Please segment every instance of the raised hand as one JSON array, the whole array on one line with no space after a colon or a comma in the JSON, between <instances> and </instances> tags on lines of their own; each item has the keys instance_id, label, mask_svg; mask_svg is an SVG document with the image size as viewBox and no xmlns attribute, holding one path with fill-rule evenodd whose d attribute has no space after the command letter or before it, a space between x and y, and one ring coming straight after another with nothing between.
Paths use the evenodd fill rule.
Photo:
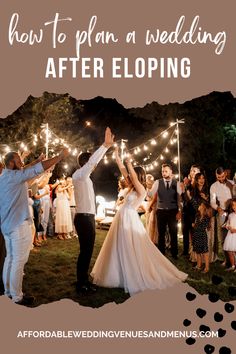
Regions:
<instances>
[{"instance_id":1,"label":"raised hand","mask_svg":"<svg viewBox=\"0 0 236 354\"><path fill-rule=\"evenodd\" d=\"M128 165L132 164L131 163L131 159L128 155L125 159L125 163Z\"/></svg>"},{"instance_id":2,"label":"raised hand","mask_svg":"<svg viewBox=\"0 0 236 354\"><path fill-rule=\"evenodd\" d=\"M105 131L105 135L104 144L105 147L109 148L113 145L114 141L114 135L112 133L110 128L108 126Z\"/></svg>"}]
</instances>

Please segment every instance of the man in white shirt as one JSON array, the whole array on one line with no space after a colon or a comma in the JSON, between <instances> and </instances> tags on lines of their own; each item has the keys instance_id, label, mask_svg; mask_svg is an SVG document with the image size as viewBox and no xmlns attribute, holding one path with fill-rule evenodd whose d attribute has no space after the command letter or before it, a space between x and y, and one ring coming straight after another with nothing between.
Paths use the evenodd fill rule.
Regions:
<instances>
[{"instance_id":1,"label":"man in white shirt","mask_svg":"<svg viewBox=\"0 0 236 354\"><path fill-rule=\"evenodd\" d=\"M77 157L80 168L76 170L72 177L74 188L76 207L76 213L74 222L77 233L80 246L80 251L77 263L77 276L76 289L77 291L86 293L90 291L96 291L96 288L92 286L88 279L88 272L94 246L95 238L95 195L92 181L90 178L91 174L108 149L113 145L114 140L114 136L109 128L106 128L105 135L105 139L103 145L91 155L90 153L83 153Z\"/></svg>"},{"instance_id":2,"label":"man in white shirt","mask_svg":"<svg viewBox=\"0 0 236 354\"><path fill-rule=\"evenodd\" d=\"M157 192L157 217L158 239L158 247L161 252L165 255L165 237L167 225L168 225L170 235L171 243L171 253L173 258L177 259L178 252L177 229L177 221L181 219L181 207L180 202L182 191L179 183L173 177L172 171L172 167L167 164L162 164L162 178L154 182L151 192L149 194L153 197Z\"/></svg>"},{"instance_id":3,"label":"man in white shirt","mask_svg":"<svg viewBox=\"0 0 236 354\"><path fill-rule=\"evenodd\" d=\"M60 161L69 154L65 148L57 157L43 161L43 155L29 166L24 167L19 154L15 152L9 152L5 157L5 168L0 176L0 211L1 229L5 240L6 248L6 255L3 272L3 279L5 291L5 295L11 298L13 302L23 305L29 305L33 303L34 297L23 295L22 289L23 273L24 267L28 260L29 254L31 248L32 240L31 226L32 220L30 213L28 201L28 186L26 182L39 175Z\"/></svg>"},{"instance_id":4,"label":"man in white shirt","mask_svg":"<svg viewBox=\"0 0 236 354\"><path fill-rule=\"evenodd\" d=\"M227 172L221 167L216 168L216 182L211 185L210 190L210 202L213 209L217 211L217 214L216 218L217 222L217 239L221 240L222 246L227 233L227 229L221 227L225 220L227 214L226 212L229 205L229 202L233 196L233 192L234 182L227 179ZM222 263L224 265L228 264L227 253L226 251L225 254L226 260Z\"/></svg>"}]
</instances>

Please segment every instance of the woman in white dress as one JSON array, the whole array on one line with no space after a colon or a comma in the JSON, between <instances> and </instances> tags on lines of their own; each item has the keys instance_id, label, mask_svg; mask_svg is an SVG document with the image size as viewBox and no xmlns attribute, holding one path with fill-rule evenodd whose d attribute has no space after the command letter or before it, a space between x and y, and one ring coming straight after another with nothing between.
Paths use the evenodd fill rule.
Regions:
<instances>
[{"instance_id":1,"label":"woman in white dress","mask_svg":"<svg viewBox=\"0 0 236 354\"><path fill-rule=\"evenodd\" d=\"M137 167L133 168L131 162L127 159L127 171L120 159L116 148L116 160L119 168L124 177L128 178L128 171L132 184L126 196L123 204L115 215L114 219L91 273L94 284L105 287L120 287L132 295L147 289L163 289L185 280L188 275L180 271L164 256L160 252L150 239L143 224L138 215L137 210L140 205L146 196L145 184L145 170L141 167Z\"/></svg>"},{"instance_id":2,"label":"woman in white dress","mask_svg":"<svg viewBox=\"0 0 236 354\"><path fill-rule=\"evenodd\" d=\"M231 270L236 272L235 267L236 269L236 263L235 259L236 251L236 199L235 197L231 200L230 205L231 213L229 214L228 219L225 226L228 231L227 235L224 242L223 249L223 250L227 252L230 261L231 267L227 269L227 271L231 271Z\"/></svg>"},{"instance_id":3,"label":"woman in white dress","mask_svg":"<svg viewBox=\"0 0 236 354\"><path fill-rule=\"evenodd\" d=\"M69 233L73 231L73 228L71 214L69 202L69 197L67 192L68 186L66 186L66 182L65 180L61 180L59 185L58 186L56 191L57 199L56 205L55 226L55 231L58 235L58 238L62 240L65 239L70 238Z\"/></svg>"}]
</instances>

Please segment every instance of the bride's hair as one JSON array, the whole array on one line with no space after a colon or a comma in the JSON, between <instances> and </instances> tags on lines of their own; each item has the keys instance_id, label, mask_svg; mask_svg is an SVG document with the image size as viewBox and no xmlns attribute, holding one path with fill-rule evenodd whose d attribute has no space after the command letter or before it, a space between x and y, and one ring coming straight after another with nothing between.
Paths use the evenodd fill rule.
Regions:
<instances>
[{"instance_id":1,"label":"bride's hair","mask_svg":"<svg viewBox=\"0 0 236 354\"><path fill-rule=\"evenodd\" d=\"M138 179L141 184L146 188L146 173L144 169L140 166L136 166L138 167L134 167L134 172L135 170Z\"/></svg>"}]
</instances>

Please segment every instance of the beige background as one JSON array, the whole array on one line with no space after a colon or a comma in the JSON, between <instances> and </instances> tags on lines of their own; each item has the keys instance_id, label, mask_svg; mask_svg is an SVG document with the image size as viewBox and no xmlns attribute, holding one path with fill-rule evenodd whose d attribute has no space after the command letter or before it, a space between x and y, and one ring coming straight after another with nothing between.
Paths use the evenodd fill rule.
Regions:
<instances>
[{"instance_id":1,"label":"beige background","mask_svg":"<svg viewBox=\"0 0 236 354\"><path fill-rule=\"evenodd\" d=\"M181 102L206 94L214 90L235 92L235 52L236 38L234 1L221 2L217 1L143 1L80 1L15 1L2 1L0 14L1 92L0 116L4 118L19 107L29 95L40 96L43 91L62 93L68 92L77 99L88 99L98 95L106 97L113 97L126 107L142 106L154 100L160 103ZM183 285L164 291L148 291L134 297L122 305L108 304L99 309L84 308L71 301L67 300L33 309L18 307L3 297L0 298L1 319L0 323L1 329L0 333L1 347L7 353L40 353L45 352L66 353L74 353L84 350L88 353L98 352L105 353L118 353L131 351L137 353L183 353L204 354L203 346L208 343L214 343L217 354L220 347L225 345L235 349L235 334L230 328L230 322L235 318L235 314L227 315L221 324L213 323L213 316L216 311L224 313L224 304L220 302L213 304L208 301L207 296L198 295L196 301L188 302L184 296L189 289L189 285ZM91 80L71 79L70 75L60 80L44 80L47 57L75 57L75 45L74 34L77 29L86 29L92 15L98 15L97 31L106 30L115 32L122 39L127 31L137 30L137 44L127 46L121 40L118 45L82 48L82 55L103 57L107 64L112 56L145 57L151 56L158 57L191 57L191 75L190 80L172 79L154 79L112 80L108 75L103 79ZM186 345L184 339L166 340L49 340L15 339L19 330L47 329L58 330L97 329L131 329L156 330L161 329L198 330L200 324L208 324L213 331L220 327L228 330L223 339L206 340L200 339L192 346ZM221 56L214 55L214 46L166 46L154 45L147 49L143 43L143 35L148 28L174 29L179 18L183 13L186 17L186 24L191 22L195 15L199 15L202 28L215 33L224 29L227 33L227 44ZM18 30L23 31L43 27L43 23L53 18L58 11L62 17L72 17L73 22L61 25L61 30L69 34L66 43L56 49L52 49L50 31L44 29L45 38L39 46L15 45L11 48L6 38L10 19L13 12L18 12L20 16ZM195 313L198 306L207 309L207 316L200 320ZM181 324L186 317L192 321L192 325L186 328Z\"/></svg>"},{"instance_id":2,"label":"beige background","mask_svg":"<svg viewBox=\"0 0 236 354\"><path fill-rule=\"evenodd\" d=\"M116 98L119 102L127 107L142 106L155 100L162 104L172 102L182 102L208 93L215 90L235 92L235 45L236 41L234 1L221 2L217 1L165 1L149 0L140 2L119 0L119 2L102 0L98 1L69 1L49 1L45 2L31 1L14 1L2 2L2 7L0 15L1 77L2 82L0 116L4 117L24 102L28 95L39 96L45 91L61 93L68 92L77 99L86 99L99 95ZM108 68L112 56L133 58L140 57L191 57L191 79L181 79L112 79L110 73L106 70L104 79L72 79L69 72L64 79L44 79L47 60L48 57L75 57L75 31L88 29L89 20L93 15L97 15L98 19L94 32L104 30L114 32L119 39L119 43L107 46L95 45L91 48L83 46L81 55L103 57ZM196 14L200 16L199 26L213 34L223 30L227 31L227 41L223 53L219 56L214 53L214 44L202 45L153 45L149 47L144 45L144 35L147 29L174 30L181 14L186 16L185 28L187 31ZM8 40L8 30L10 18L14 12L19 13L20 17L17 29L21 32L26 32L33 28L36 33L40 28L44 28L44 38L41 44L32 46L19 44L9 45ZM45 22L54 18L56 12L60 13L60 18L71 17L73 22L60 23L58 29L68 34L66 42L52 50L51 28L42 26ZM136 45L124 43L125 33L136 30L137 38Z\"/></svg>"}]
</instances>

